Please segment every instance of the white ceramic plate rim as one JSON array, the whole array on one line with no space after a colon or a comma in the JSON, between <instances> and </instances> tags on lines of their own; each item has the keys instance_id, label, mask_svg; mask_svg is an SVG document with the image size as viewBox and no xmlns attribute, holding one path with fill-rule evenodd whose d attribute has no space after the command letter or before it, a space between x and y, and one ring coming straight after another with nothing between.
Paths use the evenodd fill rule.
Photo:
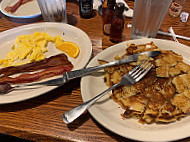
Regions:
<instances>
[{"instance_id":1,"label":"white ceramic plate rim","mask_svg":"<svg viewBox=\"0 0 190 142\"><path fill-rule=\"evenodd\" d=\"M37 6L37 1L35 0L31 2L25 3L27 4L22 5L22 9L20 10L19 9L16 9L20 11L19 12L18 16L17 14L17 10L15 13L10 13L6 11L5 12L5 7L6 7L9 1L10 0L2 0L0 4L0 11L4 14L9 17L16 18L35 18L41 15L41 14L38 4ZM23 14L20 13L22 12L20 12L21 11L24 13L26 9L30 9L28 10L32 9L32 13L28 13L27 15ZM23 11L22 10L23 9Z\"/></svg>"},{"instance_id":2,"label":"white ceramic plate rim","mask_svg":"<svg viewBox=\"0 0 190 142\"><path fill-rule=\"evenodd\" d=\"M68 57L68 58L72 63L74 66L73 70L75 70L80 69L85 67L91 57L92 49L92 44L87 34L78 28L70 25L69 24L48 22L42 22L44 23L31 24L18 27L5 31L0 33L0 44L1 42L0 49L1 57L0 58L4 58L2 56L6 56L2 53L7 53L7 49L6 48L10 48L17 36L21 34L31 34L35 32L33 31L47 32L49 35L54 36L58 35L63 36L63 40L70 41L74 42L79 45L80 51L79 56L75 59ZM13 91L5 95L0 95L0 104L4 104L17 102L26 100L31 98L36 97L52 90L56 88L58 88L54 86L44 86L38 89L33 89L29 91ZM57 54L62 53L61 51L57 49L50 43L50 47L46 57L51 56ZM62 77L60 76L56 77L53 78L55 78ZM65 33L64 35L61 33ZM5 49L5 51L1 50Z\"/></svg>"},{"instance_id":3,"label":"white ceramic plate rim","mask_svg":"<svg viewBox=\"0 0 190 142\"><path fill-rule=\"evenodd\" d=\"M155 124L149 125L145 124L145 125L140 124L137 120L129 119L123 120L120 115L124 110L119 107L119 105L112 100L107 95L98 101L98 104L93 105L89 110L90 114L102 125L109 130L124 137L135 140L144 141L169 141L181 139L190 136L189 132L190 130L190 115L177 122L164 125L165 124L159 124L161 125ZM115 45L106 49L92 59L87 66L87 67L91 66L98 65L97 59L104 59L112 61L114 60L113 58L117 53L121 55L124 51L127 43L132 43L139 44L146 43L152 41L162 49L171 49L180 54L184 56L184 61L189 64L190 62L189 60L190 48L187 46L170 41L157 39L140 39L136 40L132 40ZM82 97L84 102L104 91L107 87L103 82L102 76L100 77L89 75L82 78L81 81L81 89ZM158 45L164 45L161 47Z\"/></svg>"}]
</instances>

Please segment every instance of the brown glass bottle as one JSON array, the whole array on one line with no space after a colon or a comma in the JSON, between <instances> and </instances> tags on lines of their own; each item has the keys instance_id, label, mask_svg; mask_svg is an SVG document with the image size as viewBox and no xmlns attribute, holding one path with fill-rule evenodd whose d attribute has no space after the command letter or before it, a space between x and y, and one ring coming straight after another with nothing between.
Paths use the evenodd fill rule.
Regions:
<instances>
[{"instance_id":1,"label":"brown glass bottle","mask_svg":"<svg viewBox=\"0 0 190 142\"><path fill-rule=\"evenodd\" d=\"M115 14L112 21L110 31L110 41L117 43L122 41L122 35L124 27L124 17L123 19L124 4L122 3L117 3L115 6Z\"/></svg>"},{"instance_id":2,"label":"brown glass bottle","mask_svg":"<svg viewBox=\"0 0 190 142\"><path fill-rule=\"evenodd\" d=\"M103 33L107 35L111 34L110 33L111 24L114 14L115 10L114 9L115 2L116 4L115 0L108 0L107 5L108 6L106 10L105 8L105 14L103 20Z\"/></svg>"},{"instance_id":3,"label":"brown glass bottle","mask_svg":"<svg viewBox=\"0 0 190 142\"><path fill-rule=\"evenodd\" d=\"M80 16L83 18L91 18L93 15L93 0L79 0L79 6Z\"/></svg>"}]
</instances>

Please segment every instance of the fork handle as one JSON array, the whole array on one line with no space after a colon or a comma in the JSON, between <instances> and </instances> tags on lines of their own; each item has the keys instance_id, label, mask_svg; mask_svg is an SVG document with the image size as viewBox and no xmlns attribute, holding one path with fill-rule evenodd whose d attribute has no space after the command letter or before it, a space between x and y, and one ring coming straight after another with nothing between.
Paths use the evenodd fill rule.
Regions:
<instances>
[{"instance_id":1,"label":"fork handle","mask_svg":"<svg viewBox=\"0 0 190 142\"><path fill-rule=\"evenodd\" d=\"M63 121L67 124L71 123L72 122L76 119L82 114L93 104L99 99L109 92L110 91L117 87L121 85L121 83L117 83L119 84L116 84L106 90L100 94L96 96L88 101L70 110L63 114Z\"/></svg>"},{"instance_id":2,"label":"fork handle","mask_svg":"<svg viewBox=\"0 0 190 142\"><path fill-rule=\"evenodd\" d=\"M102 65L91 67L86 68L84 69L76 70L68 72L66 72L63 76L65 81L68 81L78 77L81 77L96 71L100 70L104 68L109 67L116 65L120 64L119 63L119 61L113 61L115 62L110 62Z\"/></svg>"}]
</instances>

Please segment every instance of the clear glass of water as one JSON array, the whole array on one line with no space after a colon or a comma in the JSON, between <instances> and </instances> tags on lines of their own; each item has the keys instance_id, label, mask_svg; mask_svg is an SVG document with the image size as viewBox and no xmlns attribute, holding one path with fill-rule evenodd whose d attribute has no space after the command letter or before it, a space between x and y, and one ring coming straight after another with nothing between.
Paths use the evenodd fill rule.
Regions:
<instances>
[{"instance_id":1,"label":"clear glass of water","mask_svg":"<svg viewBox=\"0 0 190 142\"><path fill-rule=\"evenodd\" d=\"M161 24L167 12L172 0L135 0L133 17L132 21L131 38L131 39L146 38L152 38L156 37L158 31Z\"/></svg>"},{"instance_id":2,"label":"clear glass of water","mask_svg":"<svg viewBox=\"0 0 190 142\"><path fill-rule=\"evenodd\" d=\"M49 22L60 22L67 23L66 6L66 0L37 0L42 14L42 18L43 16L44 21Z\"/></svg>"}]
</instances>

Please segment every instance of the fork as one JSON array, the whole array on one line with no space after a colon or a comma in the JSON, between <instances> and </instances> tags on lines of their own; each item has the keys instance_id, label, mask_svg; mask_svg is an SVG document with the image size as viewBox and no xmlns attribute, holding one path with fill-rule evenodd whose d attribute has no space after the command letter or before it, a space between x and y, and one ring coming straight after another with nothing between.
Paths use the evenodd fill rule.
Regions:
<instances>
[{"instance_id":1,"label":"fork","mask_svg":"<svg viewBox=\"0 0 190 142\"><path fill-rule=\"evenodd\" d=\"M109 92L110 91L119 86L124 85L131 85L137 82L144 77L153 66L153 65L146 60L143 61L133 69L126 74L122 77L120 82L114 85L106 90L100 94L96 96L88 101L83 103L76 107L68 111L63 114L63 121L67 124L71 123L72 122L76 119L92 105L99 99Z\"/></svg>"}]
</instances>

